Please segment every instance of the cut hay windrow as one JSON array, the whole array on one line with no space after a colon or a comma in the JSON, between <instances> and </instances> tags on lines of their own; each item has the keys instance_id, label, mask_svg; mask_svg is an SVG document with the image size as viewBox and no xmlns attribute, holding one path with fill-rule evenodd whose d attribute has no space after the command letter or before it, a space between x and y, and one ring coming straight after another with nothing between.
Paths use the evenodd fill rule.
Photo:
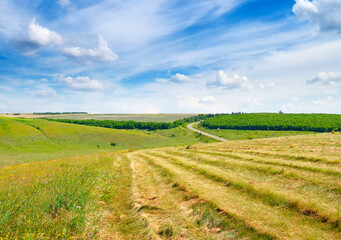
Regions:
<instances>
[{"instance_id":1,"label":"cut hay windrow","mask_svg":"<svg viewBox=\"0 0 341 240\"><path fill-rule=\"evenodd\" d=\"M246 192L252 197L259 199L265 203L274 206L278 206L284 208L291 208L304 215L308 215L319 221L328 222L334 226L340 224L341 220L338 215L340 209L337 203L333 207L329 199L325 199L323 203L321 198L313 199L313 196L305 196L291 190L287 190L278 184L258 181L252 178L254 176L232 171L228 169L223 170L217 167L207 165L204 163L186 158L171 155L164 153L159 153L149 152L149 154L167 159L169 159L178 165L185 167L185 168L196 172L212 180L223 183L228 187L232 187L239 190Z\"/></svg>"},{"instance_id":2,"label":"cut hay windrow","mask_svg":"<svg viewBox=\"0 0 341 240\"><path fill-rule=\"evenodd\" d=\"M293 210L278 208L264 204L261 200L251 197L245 192L232 188L226 188L225 183L217 182L204 177L200 174L196 173L174 163L172 160L161 157L146 155L146 152L139 155L152 161L166 169L179 181L186 186L188 190L195 193L201 198L218 206L222 210L234 217L244 222L248 226L252 227L259 232L268 234L276 238L285 239L291 238L300 239L308 238L311 239L332 238L336 236L340 237L340 234L330 229L329 226L310 218L300 214Z\"/></svg>"},{"instance_id":3,"label":"cut hay windrow","mask_svg":"<svg viewBox=\"0 0 341 240\"><path fill-rule=\"evenodd\" d=\"M176 156L184 156L201 162L207 164L220 167L227 168L237 171L255 171L263 175L276 177L275 181L281 179L285 181L293 182L289 180L299 180L303 184L309 184L313 186L317 186L321 187L325 191L336 192L341 193L341 182L339 178L334 176L329 176L324 174L318 173L314 173L313 175L309 172L301 170L283 166L269 165L264 163L245 161L240 159L225 157L218 156L213 156L208 152L190 152L183 150L182 151L178 149L176 151L172 150L167 150L166 153L172 154ZM253 175L258 175L254 172L252 172Z\"/></svg>"},{"instance_id":4,"label":"cut hay windrow","mask_svg":"<svg viewBox=\"0 0 341 240\"><path fill-rule=\"evenodd\" d=\"M333 175L341 177L341 169L337 166L331 166L319 164L320 165L309 162L304 162L297 160L289 160L281 158L280 159L272 158L272 159L260 157L255 156L251 154L228 152L230 153L214 151L209 149L208 151L206 150L200 151L202 150L193 150L194 152L212 154L210 155L224 156L242 160L247 161L251 161L273 165L288 167L313 172L323 173L327 175Z\"/></svg>"}]
</instances>

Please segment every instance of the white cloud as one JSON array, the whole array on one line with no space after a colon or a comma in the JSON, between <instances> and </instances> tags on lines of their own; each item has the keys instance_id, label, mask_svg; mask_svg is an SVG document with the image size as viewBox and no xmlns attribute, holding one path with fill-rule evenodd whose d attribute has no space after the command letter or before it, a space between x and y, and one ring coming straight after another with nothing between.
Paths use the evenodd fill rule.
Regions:
<instances>
[{"instance_id":1,"label":"white cloud","mask_svg":"<svg viewBox=\"0 0 341 240\"><path fill-rule=\"evenodd\" d=\"M221 70L217 72L216 80L207 82L207 86L217 87L223 89L229 90L230 89L242 88L249 89L253 89L253 87L254 86L250 85L248 78L245 76L240 76L235 74L230 76L223 71Z\"/></svg>"},{"instance_id":2,"label":"white cloud","mask_svg":"<svg viewBox=\"0 0 341 240\"><path fill-rule=\"evenodd\" d=\"M70 4L70 1L68 0L58 0L57 3L63 7L64 7Z\"/></svg>"},{"instance_id":3,"label":"white cloud","mask_svg":"<svg viewBox=\"0 0 341 240\"><path fill-rule=\"evenodd\" d=\"M213 96L205 96L198 101L201 103L216 103L219 101Z\"/></svg>"},{"instance_id":4,"label":"white cloud","mask_svg":"<svg viewBox=\"0 0 341 240\"><path fill-rule=\"evenodd\" d=\"M311 22L319 27L320 31L334 31L341 32L341 0L315 0L311 1L307 0L296 0L296 4L293 7L293 11L299 19L304 21L307 20Z\"/></svg>"},{"instance_id":5,"label":"white cloud","mask_svg":"<svg viewBox=\"0 0 341 240\"><path fill-rule=\"evenodd\" d=\"M86 60L93 60L103 62L112 62L118 59L118 56L109 48L107 43L100 34L98 37L98 44L96 49L87 49L79 47L64 48L63 52L65 56Z\"/></svg>"},{"instance_id":6,"label":"white cloud","mask_svg":"<svg viewBox=\"0 0 341 240\"><path fill-rule=\"evenodd\" d=\"M35 95L39 97L56 97L57 95L56 91L54 89L47 86L43 86L45 87L41 87L43 88L35 91Z\"/></svg>"},{"instance_id":7,"label":"white cloud","mask_svg":"<svg viewBox=\"0 0 341 240\"><path fill-rule=\"evenodd\" d=\"M27 36L18 39L14 39L13 42L17 47L27 53L32 54L40 48L44 46L53 45L61 45L63 41L61 36L57 33L48 29L48 28L43 27L37 23L36 24L36 20L35 16L29 24L28 23L27 32Z\"/></svg>"},{"instance_id":8,"label":"white cloud","mask_svg":"<svg viewBox=\"0 0 341 240\"><path fill-rule=\"evenodd\" d=\"M307 80L307 84L311 84L320 83L326 85L333 84L337 82L341 82L341 72L330 72L328 73L324 72L319 72L317 76L310 78L312 79Z\"/></svg>"},{"instance_id":9,"label":"white cloud","mask_svg":"<svg viewBox=\"0 0 341 240\"><path fill-rule=\"evenodd\" d=\"M55 32L50 30L47 28L43 27L36 23L36 19L34 17L28 26L28 36L29 40L41 46L45 46L51 44L58 45L62 44L62 39L60 35Z\"/></svg>"},{"instance_id":10,"label":"white cloud","mask_svg":"<svg viewBox=\"0 0 341 240\"><path fill-rule=\"evenodd\" d=\"M69 76L70 77L62 77L58 80L66 83L68 87L75 90L92 91L100 90L104 89L103 85L97 80L90 80L90 78L86 76L79 76L74 78Z\"/></svg>"},{"instance_id":11,"label":"white cloud","mask_svg":"<svg viewBox=\"0 0 341 240\"><path fill-rule=\"evenodd\" d=\"M274 87L275 85L275 83L270 83L266 84L260 83L259 86L261 89L270 89Z\"/></svg>"},{"instance_id":12,"label":"white cloud","mask_svg":"<svg viewBox=\"0 0 341 240\"><path fill-rule=\"evenodd\" d=\"M298 97L291 97L290 100L293 101L299 101L301 99Z\"/></svg>"},{"instance_id":13,"label":"white cloud","mask_svg":"<svg viewBox=\"0 0 341 240\"><path fill-rule=\"evenodd\" d=\"M187 76L183 74L178 73L174 75L170 78L170 81L177 83L182 83L189 82L190 78Z\"/></svg>"}]
</instances>

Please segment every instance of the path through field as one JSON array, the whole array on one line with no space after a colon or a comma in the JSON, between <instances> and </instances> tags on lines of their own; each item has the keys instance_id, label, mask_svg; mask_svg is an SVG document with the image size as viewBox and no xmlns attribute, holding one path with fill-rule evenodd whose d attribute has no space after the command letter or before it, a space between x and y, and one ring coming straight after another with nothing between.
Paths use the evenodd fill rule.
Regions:
<instances>
[{"instance_id":1,"label":"path through field","mask_svg":"<svg viewBox=\"0 0 341 240\"><path fill-rule=\"evenodd\" d=\"M340 223L341 201L341 134L318 134L314 135L277 138L272 139L205 144L189 147L175 147L144 150L127 153L127 158L131 163L133 171L135 203L141 216L148 222L153 238L160 239L341 239Z\"/></svg>"},{"instance_id":2,"label":"path through field","mask_svg":"<svg viewBox=\"0 0 341 240\"><path fill-rule=\"evenodd\" d=\"M192 131L194 131L202 134L209 137L223 142L227 141L226 139L210 134L194 128L193 125L200 123L198 122L194 122L196 123L191 123L186 126Z\"/></svg>"}]
</instances>

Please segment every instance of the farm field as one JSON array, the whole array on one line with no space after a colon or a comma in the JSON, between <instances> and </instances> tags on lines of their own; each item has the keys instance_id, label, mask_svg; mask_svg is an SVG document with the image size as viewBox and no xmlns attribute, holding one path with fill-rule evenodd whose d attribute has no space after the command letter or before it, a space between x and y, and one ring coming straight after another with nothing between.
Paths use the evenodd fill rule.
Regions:
<instances>
[{"instance_id":1,"label":"farm field","mask_svg":"<svg viewBox=\"0 0 341 240\"><path fill-rule=\"evenodd\" d=\"M189 130L183 127L174 128L167 131L152 131L122 130L110 129L54 122L38 119L10 118L4 117L0 117L0 167L11 164L15 164L33 161L40 161L54 159L68 156L83 155L99 152L116 151L126 149L136 149L178 145L181 144L191 144L199 142L215 142L210 139L195 133L188 134Z\"/></svg>"},{"instance_id":2,"label":"farm field","mask_svg":"<svg viewBox=\"0 0 341 240\"><path fill-rule=\"evenodd\" d=\"M238 114L231 114L215 116L210 118L206 118L202 124L205 128L216 129L218 128L223 129L255 130L295 131L303 131L326 132L337 131L341 129L341 114L290 114L268 113L240 113Z\"/></svg>"},{"instance_id":3,"label":"farm field","mask_svg":"<svg viewBox=\"0 0 341 240\"><path fill-rule=\"evenodd\" d=\"M288 136L302 135L309 134L314 134L314 132L308 131L282 131L260 130L246 130L224 129L219 129L221 130L207 128L202 126L198 124L194 126L194 127L199 130L215 135L228 140L231 141L240 140L257 139L270 138Z\"/></svg>"},{"instance_id":4,"label":"farm field","mask_svg":"<svg viewBox=\"0 0 341 240\"><path fill-rule=\"evenodd\" d=\"M316 134L264 139L226 142L115 152L99 153L86 156L69 157L51 161L21 164L0 168L0 214L1 218L0 235L6 240L6 236L30 239L68 238L83 239L95 238L104 239L341 239L340 223L341 199L341 167L341 133Z\"/></svg>"},{"instance_id":5,"label":"farm field","mask_svg":"<svg viewBox=\"0 0 341 240\"><path fill-rule=\"evenodd\" d=\"M12 114L7 116L15 117L36 118L45 118L62 119L66 119L81 120L85 119L104 120L126 121L130 120L148 122L172 122L176 120L193 116L195 116L198 114L69 114L47 115L38 115L28 114L14 115ZM8 115L3 115L6 116Z\"/></svg>"},{"instance_id":6,"label":"farm field","mask_svg":"<svg viewBox=\"0 0 341 240\"><path fill-rule=\"evenodd\" d=\"M240 141L197 145L190 147L177 147L139 151L126 154L127 158L131 161L136 192L137 203L144 217L153 231L151 233L161 237L195 239L333 239L341 239L340 225L341 193L340 169L341 134L321 134L258 140Z\"/></svg>"}]
</instances>

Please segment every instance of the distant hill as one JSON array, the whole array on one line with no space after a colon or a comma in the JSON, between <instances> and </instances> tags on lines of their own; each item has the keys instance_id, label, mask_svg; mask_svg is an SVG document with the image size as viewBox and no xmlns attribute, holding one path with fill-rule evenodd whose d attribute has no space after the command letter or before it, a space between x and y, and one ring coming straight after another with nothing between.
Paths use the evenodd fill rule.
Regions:
<instances>
[{"instance_id":1,"label":"distant hill","mask_svg":"<svg viewBox=\"0 0 341 240\"><path fill-rule=\"evenodd\" d=\"M200 139L195 139L195 136L185 141L178 141L178 139L151 133L146 133L130 130L132 131L101 128L55 122L39 119L10 118L4 117L0 117L0 167L8 165L33 161L37 161L46 160L69 156L82 155L99 152L110 151L114 151L126 149L136 149L176 145L180 143L186 144L200 141Z\"/></svg>"}]
</instances>

